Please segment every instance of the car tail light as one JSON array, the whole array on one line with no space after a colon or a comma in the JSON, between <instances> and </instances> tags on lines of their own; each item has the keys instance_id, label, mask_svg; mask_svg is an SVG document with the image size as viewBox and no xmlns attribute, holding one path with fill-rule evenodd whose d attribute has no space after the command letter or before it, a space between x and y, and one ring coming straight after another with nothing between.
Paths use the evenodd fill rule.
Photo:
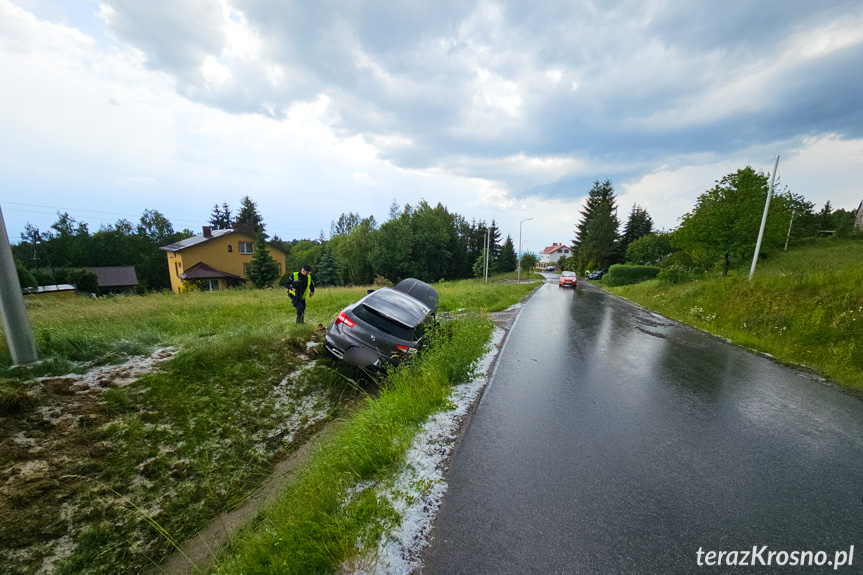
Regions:
<instances>
[{"instance_id":1,"label":"car tail light","mask_svg":"<svg viewBox=\"0 0 863 575\"><path fill-rule=\"evenodd\" d=\"M335 325L342 323L349 327L355 327L355 322L348 318L344 312L341 312L338 316L335 321Z\"/></svg>"},{"instance_id":2,"label":"car tail light","mask_svg":"<svg viewBox=\"0 0 863 575\"><path fill-rule=\"evenodd\" d=\"M407 346L397 344L395 347L396 347L396 349L404 353L408 353L410 350L411 349Z\"/></svg>"}]
</instances>

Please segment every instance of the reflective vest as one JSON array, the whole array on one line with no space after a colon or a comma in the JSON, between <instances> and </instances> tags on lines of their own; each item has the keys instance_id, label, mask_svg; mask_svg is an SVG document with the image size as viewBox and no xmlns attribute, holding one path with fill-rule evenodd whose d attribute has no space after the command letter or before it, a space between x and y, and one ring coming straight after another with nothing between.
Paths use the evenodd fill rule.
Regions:
<instances>
[{"instance_id":1,"label":"reflective vest","mask_svg":"<svg viewBox=\"0 0 863 575\"><path fill-rule=\"evenodd\" d=\"M311 274L307 274L307 284L304 292L301 297L302 299L306 299L310 291L312 280ZM300 272L293 272L293 281L299 281ZM296 297L296 292L293 286L287 291L292 295Z\"/></svg>"}]
</instances>

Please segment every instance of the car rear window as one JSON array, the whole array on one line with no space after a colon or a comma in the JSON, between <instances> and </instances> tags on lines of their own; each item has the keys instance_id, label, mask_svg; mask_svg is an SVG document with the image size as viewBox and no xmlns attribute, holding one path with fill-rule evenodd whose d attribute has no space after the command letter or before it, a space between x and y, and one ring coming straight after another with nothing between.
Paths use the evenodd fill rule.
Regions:
<instances>
[{"instance_id":1,"label":"car rear window","mask_svg":"<svg viewBox=\"0 0 863 575\"><path fill-rule=\"evenodd\" d=\"M357 318L370 325L388 334L403 340L413 341L414 337L413 330L388 319L361 304L353 308L352 312Z\"/></svg>"}]
</instances>

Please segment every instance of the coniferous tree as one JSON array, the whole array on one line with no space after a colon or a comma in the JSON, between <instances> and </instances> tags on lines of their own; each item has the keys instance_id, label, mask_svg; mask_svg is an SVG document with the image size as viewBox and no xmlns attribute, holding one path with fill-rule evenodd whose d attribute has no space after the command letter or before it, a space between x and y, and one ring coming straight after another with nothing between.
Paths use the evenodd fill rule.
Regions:
<instances>
[{"instance_id":1,"label":"coniferous tree","mask_svg":"<svg viewBox=\"0 0 863 575\"><path fill-rule=\"evenodd\" d=\"M615 195L613 187L609 179L601 183L596 179L590 191L585 207L581 212L581 218L576 228L576 236L573 242L574 249L578 249L585 236L588 225L593 218L595 212L599 205L605 202L610 202L614 208Z\"/></svg>"},{"instance_id":2,"label":"coniferous tree","mask_svg":"<svg viewBox=\"0 0 863 575\"><path fill-rule=\"evenodd\" d=\"M315 270L314 281L317 286L326 287L339 286L339 275L336 262L332 254L330 246L326 245L323 250L323 252Z\"/></svg>"},{"instance_id":3,"label":"coniferous tree","mask_svg":"<svg viewBox=\"0 0 863 575\"><path fill-rule=\"evenodd\" d=\"M473 277L478 278L483 278L485 273L485 260L484 256L480 255L473 264L472 269Z\"/></svg>"},{"instance_id":4,"label":"coniferous tree","mask_svg":"<svg viewBox=\"0 0 863 575\"><path fill-rule=\"evenodd\" d=\"M399 217L401 213L401 209L398 203L394 197L392 204L391 204L388 212L389 220L395 219Z\"/></svg>"},{"instance_id":5,"label":"coniferous tree","mask_svg":"<svg viewBox=\"0 0 863 575\"><path fill-rule=\"evenodd\" d=\"M612 263L617 250L619 221L617 217L616 198L613 187L609 179L601 183L597 179L590 191L585 207L581 213L581 219L577 225L576 236L573 245L573 255L577 257L579 271L583 271L587 266L592 265L602 268Z\"/></svg>"},{"instance_id":6,"label":"coniferous tree","mask_svg":"<svg viewBox=\"0 0 863 575\"><path fill-rule=\"evenodd\" d=\"M255 233L264 233L265 227L263 220L257 209L256 203L249 198L248 194L242 198L239 212L236 218L236 224L248 226L254 229ZM263 236L266 238L266 234Z\"/></svg>"},{"instance_id":7,"label":"coniferous tree","mask_svg":"<svg viewBox=\"0 0 863 575\"><path fill-rule=\"evenodd\" d=\"M501 273L508 273L516 270L517 262L517 255L514 248L514 242L509 234L501 247L497 259L497 271Z\"/></svg>"},{"instance_id":8,"label":"coniferous tree","mask_svg":"<svg viewBox=\"0 0 863 575\"><path fill-rule=\"evenodd\" d=\"M349 234L360 224L361 220L358 213L349 212L347 213L342 213L338 220L331 222L331 229L330 236L331 238L339 235Z\"/></svg>"},{"instance_id":9,"label":"coniferous tree","mask_svg":"<svg viewBox=\"0 0 863 575\"><path fill-rule=\"evenodd\" d=\"M231 212L227 203L223 203L221 207L217 204L215 204L209 220L212 229L217 230L230 229L232 220L231 219Z\"/></svg>"},{"instance_id":10,"label":"coniferous tree","mask_svg":"<svg viewBox=\"0 0 863 575\"><path fill-rule=\"evenodd\" d=\"M634 204L632 208L628 219L624 227L624 232L622 237L622 241L624 249L631 243L636 240L653 232L653 220L647 211L640 206Z\"/></svg>"},{"instance_id":11,"label":"coniferous tree","mask_svg":"<svg viewBox=\"0 0 863 575\"><path fill-rule=\"evenodd\" d=\"M496 262L500 249L500 239L501 235L500 230L496 224L494 217L489 228L490 237L489 238L489 251L491 255L490 261Z\"/></svg>"},{"instance_id":12,"label":"coniferous tree","mask_svg":"<svg viewBox=\"0 0 863 575\"><path fill-rule=\"evenodd\" d=\"M834 228L833 208L830 201L828 200L822 209L818 214L818 222L820 229L819 231L824 230L833 230Z\"/></svg>"},{"instance_id":13,"label":"coniferous tree","mask_svg":"<svg viewBox=\"0 0 863 575\"><path fill-rule=\"evenodd\" d=\"M260 289L270 284L279 278L279 270L277 264L270 254L263 233L259 232L256 236L255 252L252 258L248 275L249 279L256 287Z\"/></svg>"},{"instance_id":14,"label":"coniferous tree","mask_svg":"<svg viewBox=\"0 0 863 575\"><path fill-rule=\"evenodd\" d=\"M601 269L607 268L612 262L618 248L617 243L619 223L617 219L613 202L602 202L596 208L592 218L586 227L584 238L579 249L580 261L582 268Z\"/></svg>"}]
</instances>

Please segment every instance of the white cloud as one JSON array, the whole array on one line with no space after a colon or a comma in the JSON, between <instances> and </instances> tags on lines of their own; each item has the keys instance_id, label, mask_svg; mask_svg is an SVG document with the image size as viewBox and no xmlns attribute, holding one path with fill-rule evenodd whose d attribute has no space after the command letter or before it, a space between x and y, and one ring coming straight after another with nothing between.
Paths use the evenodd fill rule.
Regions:
<instances>
[{"instance_id":1,"label":"white cloud","mask_svg":"<svg viewBox=\"0 0 863 575\"><path fill-rule=\"evenodd\" d=\"M352 177L355 182L361 185L369 186L373 186L379 184L380 182L375 180L366 172L355 172Z\"/></svg>"},{"instance_id":2,"label":"white cloud","mask_svg":"<svg viewBox=\"0 0 863 575\"><path fill-rule=\"evenodd\" d=\"M510 227L529 216L535 245L568 240L591 180L610 178L619 190L622 215L633 202L643 203L661 226L673 227L698 193L673 198L757 159L764 170L771 155L780 150L782 183L820 203L858 204L863 117L858 105L862 79L863 12L839 3L818 10L803 2L766 32L741 15L710 6L671 2L625 2L613 10L589 3L552 4L539 11L517 2L439 3L433 6L393 4L324 5L240 0L182 0L154 5L127 0L104 0L89 25L76 27L90 8L66 18L70 4L20 0L38 11L38 17L7 0L0 0L0 131L0 173L7 184L33 195L80 198L72 207L91 209L105 202L137 202L131 213L146 207L172 206L174 218L206 219L211 203L235 200L247 192L285 229L325 228L342 211L373 211L380 220L391 202L439 201L468 217L497 218Z\"/></svg>"},{"instance_id":3,"label":"white cloud","mask_svg":"<svg viewBox=\"0 0 863 575\"><path fill-rule=\"evenodd\" d=\"M152 177L141 177L136 176L132 177L119 178L118 182L121 186L132 186L149 185L153 185L156 183L156 179Z\"/></svg>"}]
</instances>

